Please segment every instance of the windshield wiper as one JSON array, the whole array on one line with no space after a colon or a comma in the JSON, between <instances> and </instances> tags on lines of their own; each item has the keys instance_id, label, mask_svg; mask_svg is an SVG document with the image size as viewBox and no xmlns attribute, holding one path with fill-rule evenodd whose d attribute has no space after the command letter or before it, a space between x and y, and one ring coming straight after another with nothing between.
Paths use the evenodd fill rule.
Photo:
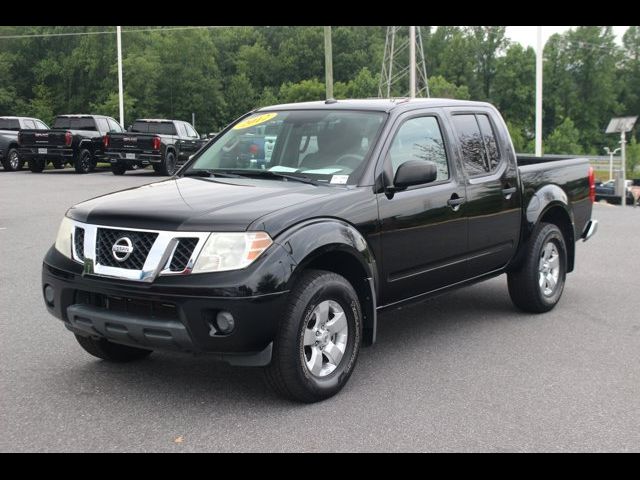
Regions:
<instances>
[{"instance_id":1,"label":"windshield wiper","mask_svg":"<svg viewBox=\"0 0 640 480\"><path fill-rule=\"evenodd\" d=\"M252 177L283 178L283 179L297 181L303 183L311 184L316 186L323 185L323 184L307 176L292 175L284 173L267 170L249 170L235 171L230 172L224 172L231 174L235 176ZM218 174L217 170L214 174Z\"/></svg>"},{"instance_id":2,"label":"windshield wiper","mask_svg":"<svg viewBox=\"0 0 640 480\"><path fill-rule=\"evenodd\" d=\"M223 172L219 172L214 170L200 169L196 169L194 170L190 170L184 173L182 176L187 177L209 177L214 176L212 177L235 178L239 178L242 176L236 174Z\"/></svg>"}]
</instances>

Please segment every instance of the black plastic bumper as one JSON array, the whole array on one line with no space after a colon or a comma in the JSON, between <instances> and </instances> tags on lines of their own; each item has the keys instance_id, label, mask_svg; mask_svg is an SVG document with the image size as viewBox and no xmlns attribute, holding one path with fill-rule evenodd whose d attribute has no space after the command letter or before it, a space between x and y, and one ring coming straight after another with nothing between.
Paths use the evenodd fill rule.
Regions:
<instances>
[{"instance_id":1,"label":"black plastic bumper","mask_svg":"<svg viewBox=\"0 0 640 480\"><path fill-rule=\"evenodd\" d=\"M53 289L52 302L48 302L45 295L45 304L50 313L63 321L67 329L79 335L102 337L114 342L148 349L217 354L220 360L239 365L267 365L270 360L271 345L288 297L287 291L256 295L236 296L220 296L215 283L225 282L224 273L176 276L146 285L130 281L82 276L81 265L65 258L52 248L45 259L42 271L42 293L48 285ZM230 334L222 335L211 327L219 311L231 312L236 326ZM212 296L202 295L202 285L211 285Z\"/></svg>"}]
</instances>

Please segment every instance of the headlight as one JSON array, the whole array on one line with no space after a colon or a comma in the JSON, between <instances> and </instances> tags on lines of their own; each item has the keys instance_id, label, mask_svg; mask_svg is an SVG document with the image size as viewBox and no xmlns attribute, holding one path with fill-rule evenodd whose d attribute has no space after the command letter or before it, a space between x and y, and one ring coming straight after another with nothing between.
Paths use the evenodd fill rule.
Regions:
<instances>
[{"instance_id":1,"label":"headlight","mask_svg":"<svg viewBox=\"0 0 640 480\"><path fill-rule=\"evenodd\" d=\"M67 257L72 259L72 235L74 226L72 221L68 218L64 217L60 225L57 236L55 244L56 249L61 253Z\"/></svg>"},{"instance_id":2,"label":"headlight","mask_svg":"<svg viewBox=\"0 0 640 480\"><path fill-rule=\"evenodd\" d=\"M215 232L210 235L196 260L192 273L215 272L240 269L247 267L263 253L273 242L266 232L257 232L219 233Z\"/></svg>"}]
</instances>

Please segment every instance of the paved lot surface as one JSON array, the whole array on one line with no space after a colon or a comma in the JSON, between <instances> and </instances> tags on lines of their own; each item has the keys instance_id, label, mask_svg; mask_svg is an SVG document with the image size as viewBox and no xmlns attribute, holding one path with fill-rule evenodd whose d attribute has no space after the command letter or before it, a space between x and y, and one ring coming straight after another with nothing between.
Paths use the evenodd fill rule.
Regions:
<instances>
[{"instance_id":1,"label":"paved lot surface","mask_svg":"<svg viewBox=\"0 0 640 480\"><path fill-rule=\"evenodd\" d=\"M600 230L591 241L577 245L577 270L569 276L562 302L553 312L539 316L516 313L509 300L505 276L381 317L377 346L363 350L353 377L341 394L319 405L300 405L281 400L263 384L258 370L233 368L207 359L160 353L138 364L111 365L94 359L80 349L72 335L44 309L40 293L40 271L43 255L53 242L60 219L68 207L86 198L158 180L150 171L131 172L121 178L105 172L80 176L68 169L36 175L29 172L0 173L0 451L529 451L640 451L640 209L595 205L593 215L601 221Z\"/></svg>"}]
</instances>

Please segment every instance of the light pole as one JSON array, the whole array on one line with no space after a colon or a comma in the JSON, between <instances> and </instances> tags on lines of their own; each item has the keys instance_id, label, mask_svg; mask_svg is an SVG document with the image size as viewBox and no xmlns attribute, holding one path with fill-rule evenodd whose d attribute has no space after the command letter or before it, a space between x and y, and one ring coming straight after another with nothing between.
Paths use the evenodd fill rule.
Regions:
<instances>
[{"instance_id":1,"label":"light pole","mask_svg":"<svg viewBox=\"0 0 640 480\"><path fill-rule=\"evenodd\" d=\"M621 204L624 208L626 204L626 191L627 193L626 184L626 133L631 131L638 117L634 116L632 117L616 117L611 119L605 133L609 134L612 133L620 133L621 157L621 181L622 185L618 185L617 190L620 191L621 199Z\"/></svg>"},{"instance_id":2,"label":"light pole","mask_svg":"<svg viewBox=\"0 0 640 480\"><path fill-rule=\"evenodd\" d=\"M609 156L609 174L610 172L609 180L613 180L613 156L622 149L620 148L616 148L615 150L611 151L610 151L609 147L604 147L604 149Z\"/></svg>"}]
</instances>

